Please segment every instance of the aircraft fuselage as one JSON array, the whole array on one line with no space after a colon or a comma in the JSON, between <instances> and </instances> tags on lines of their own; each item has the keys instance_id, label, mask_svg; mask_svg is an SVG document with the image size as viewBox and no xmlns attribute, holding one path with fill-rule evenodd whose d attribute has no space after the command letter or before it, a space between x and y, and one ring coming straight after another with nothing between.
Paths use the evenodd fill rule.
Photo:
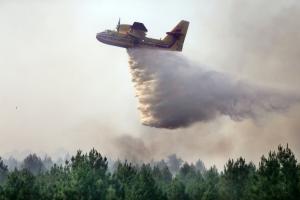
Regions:
<instances>
[{"instance_id":1,"label":"aircraft fuselage","mask_svg":"<svg viewBox=\"0 0 300 200\"><path fill-rule=\"evenodd\" d=\"M97 40L103 43L115 46L126 48L135 48L139 47L144 48L169 48L177 41L175 40L170 43L166 43L161 40L159 40L151 38L143 37L145 38L138 38L134 37L129 34L126 34L115 31L110 30L106 30L106 31L101 32L96 35Z\"/></svg>"}]
</instances>

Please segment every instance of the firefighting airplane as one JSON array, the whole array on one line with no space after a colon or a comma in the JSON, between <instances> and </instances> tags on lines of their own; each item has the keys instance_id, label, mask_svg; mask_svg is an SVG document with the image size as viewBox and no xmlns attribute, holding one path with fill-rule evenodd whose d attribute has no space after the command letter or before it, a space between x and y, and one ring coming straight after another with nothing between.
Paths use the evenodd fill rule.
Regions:
<instances>
[{"instance_id":1,"label":"firefighting airplane","mask_svg":"<svg viewBox=\"0 0 300 200\"><path fill-rule=\"evenodd\" d=\"M165 33L167 34L165 38L161 40L162 39L155 39L146 37L146 32L148 31L144 25L144 24L139 22L135 22L131 25L125 24L120 24L120 18L115 31L111 30L106 30L97 34L96 36L97 40L103 43L115 46L126 48L154 48L167 50L172 51L182 51L183 45L188 28L190 22L182 20L178 23L172 31Z\"/></svg>"}]
</instances>

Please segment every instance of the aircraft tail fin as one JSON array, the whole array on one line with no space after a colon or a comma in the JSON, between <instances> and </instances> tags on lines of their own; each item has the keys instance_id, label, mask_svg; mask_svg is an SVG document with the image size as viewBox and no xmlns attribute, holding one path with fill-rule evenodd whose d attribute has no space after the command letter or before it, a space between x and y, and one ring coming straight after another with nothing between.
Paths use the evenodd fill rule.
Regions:
<instances>
[{"instance_id":1,"label":"aircraft tail fin","mask_svg":"<svg viewBox=\"0 0 300 200\"><path fill-rule=\"evenodd\" d=\"M175 51L182 51L183 46L187 31L188 30L189 22L184 20L182 20L171 30L173 31L167 32L167 36L162 40L166 43L169 44L169 49Z\"/></svg>"}]
</instances>

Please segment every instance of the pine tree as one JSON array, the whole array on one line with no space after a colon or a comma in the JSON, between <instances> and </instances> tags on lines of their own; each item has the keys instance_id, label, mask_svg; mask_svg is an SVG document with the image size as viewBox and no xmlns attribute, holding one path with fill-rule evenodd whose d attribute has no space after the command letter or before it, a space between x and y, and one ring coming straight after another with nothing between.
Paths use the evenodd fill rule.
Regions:
<instances>
[{"instance_id":1,"label":"pine tree","mask_svg":"<svg viewBox=\"0 0 300 200\"><path fill-rule=\"evenodd\" d=\"M168 200L187 200L188 198L187 194L185 192L185 186L178 178L174 178L171 183L167 192L167 194Z\"/></svg>"},{"instance_id":2,"label":"pine tree","mask_svg":"<svg viewBox=\"0 0 300 200\"><path fill-rule=\"evenodd\" d=\"M4 163L1 157L0 158L0 185L6 180L8 173L8 168Z\"/></svg>"},{"instance_id":3,"label":"pine tree","mask_svg":"<svg viewBox=\"0 0 300 200\"><path fill-rule=\"evenodd\" d=\"M148 200L156 199L158 200L165 199L164 195L155 182L154 178L153 177L150 165L147 165L143 164L137 174L133 183L133 186L128 194L125 199L136 200L141 200L139 199Z\"/></svg>"},{"instance_id":4,"label":"pine tree","mask_svg":"<svg viewBox=\"0 0 300 200\"><path fill-rule=\"evenodd\" d=\"M251 184L254 177L255 171L255 165L252 163L247 164L244 159L241 157L235 161L231 159L227 162L224 168L224 172L222 175L221 188L222 198L230 200L234 200L245 199L247 196L248 191L247 189Z\"/></svg>"}]
</instances>

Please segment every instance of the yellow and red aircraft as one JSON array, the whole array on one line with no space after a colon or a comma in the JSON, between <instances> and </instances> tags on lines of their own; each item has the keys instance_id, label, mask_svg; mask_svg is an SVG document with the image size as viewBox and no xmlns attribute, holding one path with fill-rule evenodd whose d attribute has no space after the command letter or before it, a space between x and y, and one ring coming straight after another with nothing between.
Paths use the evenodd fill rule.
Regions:
<instances>
[{"instance_id":1,"label":"yellow and red aircraft","mask_svg":"<svg viewBox=\"0 0 300 200\"><path fill-rule=\"evenodd\" d=\"M154 48L167 50L174 51L182 51L183 45L188 28L189 22L184 20L180 21L175 27L172 31L165 33L167 34L165 38L161 40L162 39L155 39L146 37L146 32L148 31L144 25L144 24L139 22L135 22L131 25L125 24L120 24L120 18L115 31L111 30L106 30L97 34L96 37L100 42L111 45L126 48Z\"/></svg>"}]
</instances>

